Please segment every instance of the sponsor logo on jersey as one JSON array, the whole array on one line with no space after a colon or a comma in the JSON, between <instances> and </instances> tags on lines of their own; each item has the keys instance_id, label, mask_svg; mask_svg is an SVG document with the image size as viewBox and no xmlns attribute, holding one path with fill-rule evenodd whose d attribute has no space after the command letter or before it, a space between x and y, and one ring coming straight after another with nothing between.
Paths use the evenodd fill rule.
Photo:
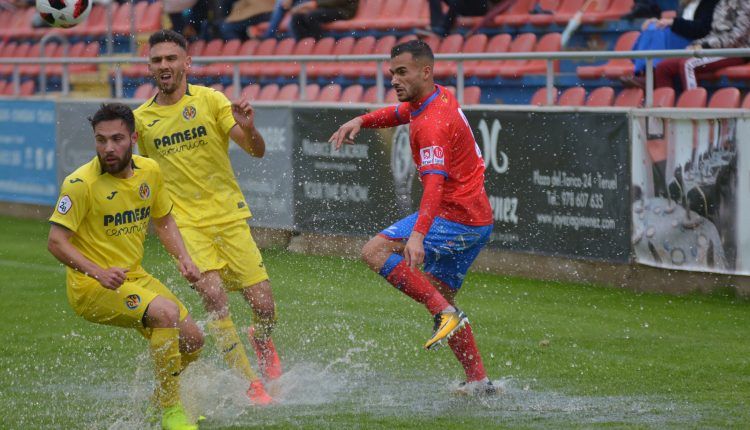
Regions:
<instances>
[{"instance_id":1,"label":"sponsor logo on jersey","mask_svg":"<svg viewBox=\"0 0 750 430\"><path fill-rule=\"evenodd\" d=\"M112 193L108 196L105 198L108 200L112 200L117 193L117 191L112 191Z\"/></svg>"},{"instance_id":2,"label":"sponsor logo on jersey","mask_svg":"<svg viewBox=\"0 0 750 430\"><path fill-rule=\"evenodd\" d=\"M72 201L68 195L64 195L60 200L57 206L57 211L61 214L66 214L70 209L72 207L73 203Z\"/></svg>"},{"instance_id":3,"label":"sponsor logo on jersey","mask_svg":"<svg viewBox=\"0 0 750 430\"><path fill-rule=\"evenodd\" d=\"M128 295L125 299L125 304L128 309L133 310L139 307L141 300L140 296L136 294L130 294L132 295Z\"/></svg>"},{"instance_id":4,"label":"sponsor logo on jersey","mask_svg":"<svg viewBox=\"0 0 750 430\"><path fill-rule=\"evenodd\" d=\"M237 204L237 208L240 209L244 208L246 206L245 202L238 202Z\"/></svg>"},{"instance_id":5,"label":"sponsor logo on jersey","mask_svg":"<svg viewBox=\"0 0 750 430\"><path fill-rule=\"evenodd\" d=\"M161 120L159 119L155 119L155 120L148 124L147 123L147 127L149 127L149 128L153 126L158 122Z\"/></svg>"},{"instance_id":6,"label":"sponsor logo on jersey","mask_svg":"<svg viewBox=\"0 0 750 430\"><path fill-rule=\"evenodd\" d=\"M187 105L183 110L182 115L184 119L189 121L195 118L197 113L197 111L195 107L191 105Z\"/></svg>"},{"instance_id":7,"label":"sponsor logo on jersey","mask_svg":"<svg viewBox=\"0 0 750 430\"><path fill-rule=\"evenodd\" d=\"M112 225L117 226L124 224L128 224L147 219L150 215L150 205L145 207L137 208L131 210L127 210L113 214L104 214L103 221L105 227Z\"/></svg>"},{"instance_id":8,"label":"sponsor logo on jersey","mask_svg":"<svg viewBox=\"0 0 750 430\"><path fill-rule=\"evenodd\" d=\"M83 180L79 178L77 178L73 179L69 180L69 181L71 184L81 182L82 184Z\"/></svg>"},{"instance_id":9,"label":"sponsor logo on jersey","mask_svg":"<svg viewBox=\"0 0 750 430\"><path fill-rule=\"evenodd\" d=\"M177 132L154 139L154 144L157 149L164 146L164 147L178 144L205 136L207 136L207 129L203 126L199 126L191 129L187 129L181 132Z\"/></svg>"},{"instance_id":10,"label":"sponsor logo on jersey","mask_svg":"<svg viewBox=\"0 0 750 430\"><path fill-rule=\"evenodd\" d=\"M444 151L442 147L436 146L431 146L420 149L421 166L436 165L444 165Z\"/></svg>"},{"instance_id":11,"label":"sponsor logo on jersey","mask_svg":"<svg viewBox=\"0 0 750 430\"><path fill-rule=\"evenodd\" d=\"M142 200L147 200L150 196L150 192L151 194L150 188L148 184L144 182L140 185L139 190L139 195Z\"/></svg>"}]
</instances>

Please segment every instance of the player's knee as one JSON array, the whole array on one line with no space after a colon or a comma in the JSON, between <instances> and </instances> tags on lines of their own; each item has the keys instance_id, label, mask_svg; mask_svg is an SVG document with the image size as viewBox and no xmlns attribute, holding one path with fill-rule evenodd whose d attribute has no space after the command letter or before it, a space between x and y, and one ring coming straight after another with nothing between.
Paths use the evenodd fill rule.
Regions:
<instances>
[{"instance_id":1,"label":"player's knee","mask_svg":"<svg viewBox=\"0 0 750 430\"><path fill-rule=\"evenodd\" d=\"M368 264L368 266L372 266L377 255L379 251L379 246L375 240L370 240L363 246L361 250L360 257L364 262Z\"/></svg>"},{"instance_id":2,"label":"player's knee","mask_svg":"<svg viewBox=\"0 0 750 430\"><path fill-rule=\"evenodd\" d=\"M159 296L150 303L147 312L147 317L152 326L157 327L178 327L180 311L178 305L174 302L163 297Z\"/></svg>"}]
</instances>

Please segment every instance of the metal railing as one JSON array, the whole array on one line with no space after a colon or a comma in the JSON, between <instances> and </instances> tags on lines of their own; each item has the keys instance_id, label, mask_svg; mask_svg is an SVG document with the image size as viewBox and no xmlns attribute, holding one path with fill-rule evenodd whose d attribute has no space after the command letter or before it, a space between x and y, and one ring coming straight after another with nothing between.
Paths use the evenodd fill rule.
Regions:
<instances>
[{"instance_id":1,"label":"metal railing","mask_svg":"<svg viewBox=\"0 0 750 430\"><path fill-rule=\"evenodd\" d=\"M436 54L436 61L453 61L457 62L456 90L459 102L463 102L463 92L465 85L464 62L474 60L544 60L546 64L546 85L548 102L552 105L555 79L554 62L561 60L600 60L646 58L646 94L645 107L653 107L653 61L657 58L750 57L750 48L737 49L630 51L602 51L499 53L453 54ZM384 99L385 77L383 66L389 59L389 55L346 55L342 56L326 55L270 56L208 56L191 58L193 64L229 63L232 68L232 81L236 97L240 95L241 82L240 63L291 62L300 64L300 72L298 78L301 100L305 100L305 89L307 85L307 64L317 62L376 62L375 83L377 87L377 102L382 103ZM116 98L123 98L123 85L122 64L147 64L147 58L131 57L108 57L106 58L0 58L0 64L10 64L14 66L12 76L15 95L19 94L20 82L19 66L25 64L106 64L114 66L111 72L114 80ZM63 82L69 82L69 74L67 68L63 68L62 77ZM63 94L67 95L66 84L63 84Z\"/></svg>"}]
</instances>

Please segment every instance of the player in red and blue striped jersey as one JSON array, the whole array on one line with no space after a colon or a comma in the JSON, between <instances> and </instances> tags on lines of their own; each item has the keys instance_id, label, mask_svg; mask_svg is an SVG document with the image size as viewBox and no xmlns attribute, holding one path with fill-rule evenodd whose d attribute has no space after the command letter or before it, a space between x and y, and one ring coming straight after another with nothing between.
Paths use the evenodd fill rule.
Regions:
<instances>
[{"instance_id":1,"label":"player in red and blue striped jersey","mask_svg":"<svg viewBox=\"0 0 750 430\"><path fill-rule=\"evenodd\" d=\"M373 237L362 249L363 258L370 268L380 274L390 283L415 300L425 305L435 318L434 335L425 343L425 348L433 349L445 339L464 368L467 380L460 391L467 393L494 394L496 390L488 379L466 315L455 306L455 297L470 266L488 240L492 229L492 211L484 186L484 163L470 127L455 97L443 87L433 84L434 55L425 42L414 40L395 46L391 53L392 84L401 103L354 118L340 127L329 140L339 149L343 143L352 143L361 128L385 128L410 123L410 142L413 160L419 172L424 191L418 212L402 219Z\"/></svg>"}]
</instances>

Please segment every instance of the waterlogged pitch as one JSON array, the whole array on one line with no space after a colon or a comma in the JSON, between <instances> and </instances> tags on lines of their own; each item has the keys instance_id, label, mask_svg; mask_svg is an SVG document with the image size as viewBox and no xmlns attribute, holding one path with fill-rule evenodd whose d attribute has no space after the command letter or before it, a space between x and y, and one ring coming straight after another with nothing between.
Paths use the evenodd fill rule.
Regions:
<instances>
[{"instance_id":1,"label":"waterlogged pitch","mask_svg":"<svg viewBox=\"0 0 750 430\"><path fill-rule=\"evenodd\" d=\"M190 412L206 415L202 429L295 428L389 429L414 428L475 429L484 428L743 428L750 422L750 342L746 339L750 320L750 303L727 296L686 296L646 295L595 286L541 282L470 273L458 302L469 316L491 377L505 390L503 395L486 400L451 396L451 389L462 379L462 371L448 349L428 353L420 348L433 327L429 314L354 260L300 255L277 250L264 251L278 305L279 323L275 336L286 374L270 388L279 403L264 409L249 407L244 398L245 383L226 369L208 337L204 357L184 373L183 399ZM152 373L145 343L135 332L90 324L72 314L65 296L64 271L46 251L47 223L0 217L0 325L3 337L0 352L0 429L119 429L156 428L142 417L152 388ZM152 237L147 244L146 268L175 289L199 322L206 319L196 294L179 277L160 245ZM250 321L249 309L234 296L232 305L237 326L246 328Z\"/></svg>"}]
</instances>

